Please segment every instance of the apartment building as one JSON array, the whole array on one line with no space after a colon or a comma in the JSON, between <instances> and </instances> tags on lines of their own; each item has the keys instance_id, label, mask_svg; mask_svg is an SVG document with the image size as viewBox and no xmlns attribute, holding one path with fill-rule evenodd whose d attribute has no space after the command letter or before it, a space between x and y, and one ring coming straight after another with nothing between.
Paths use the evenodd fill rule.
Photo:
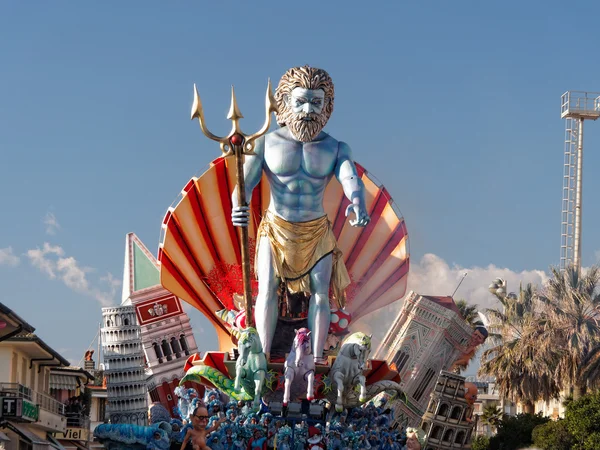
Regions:
<instances>
[{"instance_id":1,"label":"apartment building","mask_svg":"<svg viewBox=\"0 0 600 450\"><path fill-rule=\"evenodd\" d=\"M0 448L8 450L65 450L54 435L67 432L68 428L67 406L52 396L52 371L62 367L69 367L69 362L34 333L35 329L9 308L0 303ZM61 389L55 389L55 396L64 395Z\"/></svg>"}]
</instances>

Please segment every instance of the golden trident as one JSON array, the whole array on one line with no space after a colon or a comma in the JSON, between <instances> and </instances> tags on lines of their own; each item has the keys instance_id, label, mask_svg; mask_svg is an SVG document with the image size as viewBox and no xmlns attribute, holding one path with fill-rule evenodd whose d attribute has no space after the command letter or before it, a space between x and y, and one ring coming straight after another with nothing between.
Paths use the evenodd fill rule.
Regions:
<instances>
[{"instance_id":1,"label":"golden trident","mask_svg":"<svg viewBox=\"0 0 600 450\"><path fill-rule=\"evenodd\" d=\"M245 190L245 182L243 170L244 155L255 155L254 150L256 140L267 132L271 123L271 113L277 112L277 105L271 89L271 83L269 79L265 99L266 115L265 122L258 132L251 135L244 134L239 127L239 121L243 116L238 107L233 86L232 85L231 104L227 119L232 120L232 129L226 137L219 137L210 132L206 127L202 105L195 83L194 87L194 100L191 113L191 119L198 118L200 127L205 136L220 143L220 147L224 157L236 156L237 205L241 207L248 207ZM241 247L242 267L244 298L246 317L246 327L253 327L252 296L250 280L250 267L248 226L239 228Z\"/></svg>"}]
</instances>

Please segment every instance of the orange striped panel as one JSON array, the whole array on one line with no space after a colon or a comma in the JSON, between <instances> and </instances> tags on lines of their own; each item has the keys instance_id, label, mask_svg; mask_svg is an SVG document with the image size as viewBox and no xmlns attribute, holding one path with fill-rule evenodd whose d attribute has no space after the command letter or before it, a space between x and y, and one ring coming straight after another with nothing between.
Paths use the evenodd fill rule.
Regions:
<instances>
[{"instance_id":1,"label":"orange striped panel","mask_svg":"<svg viewBox=\"0 0 600 450\"><path fill-rule=\"evenodd\" d=\"M203 312L215 327L219 336L221 351L228 350L231 343L227 329L214 313L223 307L223 302L219 301L206 283L207 276L217 263L240 264L239 241L236 228L231 225L231 195L235 186L235 162L232 157L225 159L221 157L212 162L209 169L198 179L192 179L186 186L179 202L165 217L166 226L159 254L161 264L161 281L164 287ZM324 196L324 207L332 223L351 276L358 287L357 293L348 306L354 320L365 314L401 298L405 294L408 269L408 238L404 222L385 189L370 177L367 171L358 164L357 169L366 187L366 205L371 217L371 223L365 228L352 227L344 214L349 201L345 197L341 185L333 178L326 188ZM265 175L255 189L250 204L251 210L250 239L255 239L259 222L270 201L270 191Z\"/></svg>"}]
</instances>

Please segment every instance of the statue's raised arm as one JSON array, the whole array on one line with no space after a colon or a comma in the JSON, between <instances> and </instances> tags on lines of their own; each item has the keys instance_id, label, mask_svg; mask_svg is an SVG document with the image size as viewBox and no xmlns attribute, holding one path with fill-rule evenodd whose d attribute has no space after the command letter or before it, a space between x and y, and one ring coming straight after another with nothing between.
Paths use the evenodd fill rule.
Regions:
<instances>
[{"instance_id":1,"label":"statue's raised arm","mask_svg":"<svg viewBox=\"0 0 600 450\"><path fill-rule=\"evenodd\" d=\"M364 186L358 174L355 166L351 158L351 149L345 142L339 142L338 151L338 156L335 174L343 189L346 197L352 202L347 208L345 213L346 217L353 211L355 215L355 219L349 221L352 226L364 227L369 223L370 218L366 209Z\"/></svg>"}]
</instances>

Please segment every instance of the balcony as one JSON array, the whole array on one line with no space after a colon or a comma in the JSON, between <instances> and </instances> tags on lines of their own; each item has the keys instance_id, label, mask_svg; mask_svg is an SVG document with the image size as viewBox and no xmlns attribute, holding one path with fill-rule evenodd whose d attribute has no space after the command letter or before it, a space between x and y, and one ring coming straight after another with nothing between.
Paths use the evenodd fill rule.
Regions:
<instances>
[{"instance_id":1,"label":"balcony","mask_svg":"<svg viewBox=\"0 0 600 450\"><path fill-rule=\"evenodd\" d=\"M45 394L33 390L23 385L16 383L8 383L0 382L0 397L3 397L5 403L9 399L22 399L24 405L32 404L37 405L37 411L24 417L22 413L20 418L18 415L14 416L14 420L21 421L34 421L38 426L50 431L55 431L63 432L66 428L65 405Z\"/></svg>"}]
</instances>

